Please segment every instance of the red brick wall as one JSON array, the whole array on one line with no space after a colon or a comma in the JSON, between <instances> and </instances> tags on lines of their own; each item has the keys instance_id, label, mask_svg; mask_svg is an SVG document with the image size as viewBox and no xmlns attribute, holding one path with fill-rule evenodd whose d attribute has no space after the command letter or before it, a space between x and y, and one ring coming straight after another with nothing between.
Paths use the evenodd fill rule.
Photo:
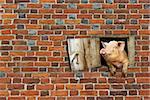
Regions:
<instances>
[{"instance_id":1,"label":"red brick wall","mask_svg":"<svg viewBox=\"0 0 150 100\"><path fill-rule=\"evenodd\" d=\"M0 100L71 100L149 100L150 90L149 80L150 75L149 71L150 63L150 32L148 29L149 19L149 0L0 0L0 55ZM99 68L89 72L88 70L81 73L83 76L80 80L76 80L74 73L70 71L68 61L67 59L66 42L67 37L80 37L103 36L116 35L116 36L125 35L135 35L135 67L129 68L128 71L128 77L124 78L112 77L107 76L107 68Z\"/></svg>"}]
</instances>

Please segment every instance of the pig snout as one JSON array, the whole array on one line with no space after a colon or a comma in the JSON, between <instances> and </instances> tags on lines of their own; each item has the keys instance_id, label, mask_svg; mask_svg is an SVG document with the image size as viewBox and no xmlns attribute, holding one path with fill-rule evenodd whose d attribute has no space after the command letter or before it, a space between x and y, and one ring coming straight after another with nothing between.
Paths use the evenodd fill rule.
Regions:
<instances>
[{"instance_id":1,"label":"pig snout","mask_svg":"<svg viewBox=\"0 0 150 100\"><path fill-rule=\"evenodd\" d=\"M100 54L105 55L106 54L105 49L101 49L100 52Z\"/></svg>"}]
</instances>

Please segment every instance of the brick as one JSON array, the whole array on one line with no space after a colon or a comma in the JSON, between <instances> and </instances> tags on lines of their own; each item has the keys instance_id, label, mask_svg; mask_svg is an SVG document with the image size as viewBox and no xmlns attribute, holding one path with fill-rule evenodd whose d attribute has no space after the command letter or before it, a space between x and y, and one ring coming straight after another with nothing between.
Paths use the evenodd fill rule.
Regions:
<instances>
[{"instance_id":1,"label":"brick","mask_svg":"<svg viewBox=\"0 0 150 100\"><path fill-rule=\"evenodd\" d=\"M78 95L78 91L72 90L74 91L70 91L70 96L77 96Z\"/></svg>"},{"instance_id":2,"label":"brick","mask_svg":"<svg viewBox=\"0 0 150 100\"><path fill-rule=\"evenodd\" d=\"M68 94L68 92L66 91L51 91L51 95L54 96L67 96Z\"/></svg>"},{"instance_id":3,"label":"brick","mask_svg":"<svg viewBox=\"0 0 150 100\"><path fill-rule=\"evenodd\" d=\"M67 35L77 35L78 33L78 31L73 31L67 30L62 32L64 33L62 34Z\"/></svg>"},{"instance_id":4,"label":"brick","mask_svg":"<svg viewBox=\"0 0 150 100\"><path fill-rule=\"evenodd\" d=\"M126 16L128 17L126 18L131 19L139 19L143 17L139 14L131 14Z\"/></svg>"},{"instance_id":5,"label":"brick","mask_svg":"<svg viewBox=\"0 0 150 100\"><path fill-rule=\"evenodd\" d=\"M50 40L55 41L61 41L65 40L65 37L63 36L49 36Z\"/></svg>"},{"instance_id":6,"label":"brick","mask_svg":"<svg viewBox=\"0 0 150 100\"><path fill-rule=\"evenodd\" d=\"M150 78L137 78L137 83L149 83L150 79Z\"/></svg>"},{"instance_id":7,"label":"brick","mask_svg":"<svg viewBox=\"0 0 150 100\"><path fill-rule=\"evenodd\" d=\"M104 14L103 13L102 18L107 19L116 19L117 16L116 15L108 14Z\"/></svg>"},{"instance_id":8,"label":"brick","mask_svg":"<svg viewBox=\"0 0 150 100\"><path fill-rule=\"evenodd\" d=\"M35 84L36 82L36 84L40 82L40 80L35 78L36 79L32 78L24 78L23 81L23 83L31 84Z\"/></svg>"},{"instance_id":9,"label":"brick","mask_svg":"<svg viewBox=\"0 0 150 100\"><path fill-rule=\"evenodd\" d=\"M26 96L38 96L39 95L39 91L23 91L22 90L21 95Z\"/></svg>"},{"instance_id":10,"label":"brick","mask_svg":"<svg viewBox=\"0 0 150 100\"><path fill-rule=\"evenodd\" d=\"M97 96L97 91L80 91L80 95L83 96Z\"/></svg>"},{"instance_id":11,"label":"brick","mask_svg":"<svg viewBox=\"0 0 150 100\"><path fill-rule=\"evenodd\" d=\"M79 3L81 1L79 0L74 0L76 1L72 0L65 0L65 3Z\"/></svg>"},{"instance_id":12,"label":"brick","mask_svg":"<svg viewBox=\"0 0 150 100\"><path fill-rule=\"evenodd\" d=\"M137 100L141 100L141 97L135 96L129 97L131 96L127 96L126 99L127 100L134 100L132 99Z\"/></svg>"},{"instance_id":13,"label":"brick","mask_svg":"<svg viewBox=\"0 0 150 100\"><path fill-rule=\"evenodd\" d=\"M121 30L119 30L113 31L113 34L121 34L119 35L123 34L121 35L125 34L129 34L129 31L127 30L123 30L119 31Z\"/></svg>"},{"instance_id":14,"label":"brick","mask_svg":"<svg viewBox=\"0 0 150 100\"><path fill-rule=\"evenodd\" d=\"M64 78L54 78L56 79L52 78L51 82L54 83L68 83L68 79Z\"/></svg>"},{"instance_id":15,"label":"brick","mask_svg":"<svg viewBox=\"0 0 150 100\"><path fill-rule=\"evenodd\" d=\"M37 57L23 57L22 60L25 61L37 61Z\"/></svg>"},{"instance_id":16,"label":"brick","mask_svg":"<svg viewBox=\"0 0 150 100\"><path fill-rule=\"evenodd\" d=\"M139 33L139 35L149 35L150 33L150 31L148 30L140 30Z\"/></svg>"},{"instance_id":17,"label":"brick","mask_svg":"<svg viewBox=\"0 0 150 100\"><path fill-rule=\"evenodd\" d=\"M25 56L25 52L10 52L10 55L13 56Z\"/></svg>"},{"instance_id":18,"label":"brick","mask_svg":"<svg viewBox=\"0 0 150 100\"><path fill-rule=\"evenodd\" d=\"M9 92L7 91L0 91L0 96L9 96Z\"/></svg>"},{"instance_id":19,"label":"brick","mask_svg":"<svg viewBox=\"0 0 150 100\"><path fill-rule=\"evenodd\" d=\"M28 31L26 30L12 30L12 34L28 34Z\"/></svg>"},{"instance_id":20,"label":"brick","mask_svg":"<svg viewBox=\"0 0 150 100\"><path fill-rule=\"evenodd\" d=\"M93 24L104 24L104 20L95 19L94 21L93 19L88 21L90 22L88 23Z\"/></svg>"},{"instance_id":21,"label":"brick","mask_svg":"<svg viewBox=\"0 0 150 100\"><path fill-rule=\"evenodd\" d=\"M54 87L56 87L56 90L64 90L64 87L66 86L59 84L58 84Z\"/></svg>"},{"instance_id":22,"label":"brick","mask_svg":"<svg viewBox=\"0 0 150 100\"><path fill-rule=\"evenodd\" d=\"M42 4L27 4L27 7L30 8L42 8Z\"/></svg>"},{"instance_id":23,"label":"brick","mask_svg":"<svg viewBox=\"0 0 150 100\"><path fill-rule=\"evenodd\" d=\"M139 22L139 24L148 24L149 22L149 20L145 19L140 19Z\"/></svg>"},{"instance_id":24,"label":"brick","mask_svg":"<svg viewBox=\"0 0 150 100\"><path fill-rule=\"evenodd\" d=\"M7 85L8 90L23 90L24 89L24 85L22 84L10 84L12 85Z\"/></svg>"},{"instance_id":25,"label":"brick","mask_svg":"<svg viewBox=\"0 0 150 100\"><path fill-rule=\"evenodd\" d=\"M64 10L64 13L71 14L69 13L74 14L78 14L79 12L79 10L75 9L68 9Z\"/></svg>"},{"instance_id":26,"label":"brick","mask_svg":"<svg viewBox=\"0 0 150 100\"><path fill-rule=\"evenodd\" d=\"M85 100L85 97L81 97L76 96L72 97L67 97L67 100Z\"/></svg>"},{"instance_id":27,"label":"brick","mask_svg":"<svg viewBox=\"0 0 150 100\"><path fill-rule=\"evenodd\" d=\"M16 19L14 21L15 24L29 24L29 20Z\"/></svg>"},{"instance_id":28,"label":"brick","mask_svg":"<svg viewBox=\"0 0 150 100\"><path fill-rule=\"evenodd\" d=\"M129 9L141 9L142 7L142 5L140 4L128 4L127 7Z\"/></svg>"},{"instance_id":29,"label":"brick","mask_svg":"<svg viewBox=\"0 0 150 100\"><path fill-rule=\"evenodd\" d=\"M102 4L102 8L105 9L113 9L117 8L117 4Z\"/></svg>"},{"instance_id":30,"label":"brick","mask_svg":"<svg viewBox=\"0 0 150 100\"><path fill-rule=\"evenodd\" d=\"M118 0L114 0L115 3L128 3L128 0L120 0L122 1Z\"/></svg>"},{"instance_id":31,"label":"brick","mask_svg":"<svg viewBox=\"0 0 150 100\"><path fill-rule=\"evenodd\" d=\"M0 40L10 40L14 39L14 36L0 36Z\"/></svg>"},{"instance_id":32,"label":"brick","mask_svg":"<svg viewBox=\"0 0 150 100\"><path fill-rule=\"evenodd\" d=\"M110 95L117 96L115 95L119 95L126 96L127 95L127 91L110 91Z\"/></svg>"},{"instance_id":33,"label":"brick","mask_svg":"<svg viewBox=\"0 0 150 100\"><path fill-rule=\"evenodd\" d=\"M84 73L84 77L92 77L90 78L95 77L100 77L100 73L95 72L91 73L90 71L90 73L86 72Z\"/></svg>"},{"instance_id":34,"label":"brick","mask_svg":"<svg viewBox=\"0 0 150 100\"><path fill-rule=\"evenodd\" d=\"M40 14L45 13L52 13L53 15L54 11L53 9L39 9L39 13L42 13ZM46 17L47 19L48 17L48 16ZM51 16L49 16L49 17L50 17Z\"/></svg>"},{"instance_id":35,"label":"brick","mask_svg":"<svg viewBox=\"0 0 150 100\"><path fill-rule=\"evenodd\" d=\"M141 89L141 86L139 85L127 85L129 84L125 85L125 89Z\"/></svg>"},{"instance_id":36,"label":"brick","mask_svg":"<svg viewBox=\"0 0 150 100\"><path fill-rule=\"evenodd\" d=\"M145 84L141 86L143 87L141 88L146 89L150 89L150 85L149 84Z\"/></svg>"},{"instance_id":37,"label":"brick","mask_svg":"<svg viewBox=\"0 0 150 100\"><path fill-rule=\"evenodd\" d=\"M42 28L41 25L26 25L26 29L41 29Z\"/></svg>"},{"instance_id":38,"label":"brick","mask_svg":"<svg viewBox=\"0 0 150 100\"><path fill-rule=\"evenodd\" d=\"M56 15L52 15L52 18L57 19L66 19L67 17L67 15L62 15L58 14Z\"/></svg>"},{"instance_id":39,"label":"brick","mask_svg":"<svg viewBox=\"0 0 150 100\"><path fill-rule=\"evenodd\" d=\"M96 78L83 78L85 79L81 79L80 82L81 83L97 83L97 82Z\"/></svg>"},{"instance_id":40,"label":"brick","mask_svg":"<svg viewBox=\"0 0 150 100\"><path fill-rule=\"evenodd\" d=\"M76 27L75 25L76 29L90 29L90 26L88 25L76 25Z\"/></svg>"},{"instance_id":41,"label":"brick","mask_svg":"<svg viewBox=\"0 0 150 100\"><path fill-rule=\"evenodd\" d=\"M125 79L113 78L109 78L108 81L110 83L125 83Z\"/></svg>"},{"instance_id":42,"label":"brick","mask_svg":"<svg viewBox=\"0 0 150 100\"><path fill-rule=\"evenodd\" d=\"M8 9L6 8L15 9L17 8L17 4L4 4L3 3L2 8L5 8Z\"/></svg>"},{"instance_id":43,"label":"brick","mask_svg":"<svg viewBox=\"0 0 150 100\"><path fill-rule=\"evenodd\" d=\"M5 90L6 88L6 84L1 84L0 87L1 90Z\"/></svg>"},{"instance_id":44,"label":"brick","mask_svg":"<svg viewBox=\"0 0 150 100\"><path fill-rule=\"evenodd\" d=\"M126 24L125 29L140 29L140 26L138 25L127 25Z\"/></svg>"},{"instance_id":45,"label":"brick","mask_svg":"<svg viewBox=\"0 0 150 100\"><path fill-rule=\"evenodd\" d=\"M95 87L95 89L109 89L109 85L108 84L104 85L100 85L96 84Z\"/></svg>"},{"instance_id":46,"label":"brick","mask_svg":"<svg viewBox=\"0 0 150 100\"><path fill-rule=\"evenodd\" d=\"M83 85L78 84L74 85L73 85L69 84L71 85L66 85L66 89L69 90L82 90L83 89Z\"/></svg>"},{"instance_id":47,"label":"brick","mask_svg":"<svg viewBox=\"0 0 150 100\"><path fill-rule=\"evenodd\" d=\"M17 14L4 14L3 13L2 18L17 18Z\"/></svg>"},{"instance_id":48,"label":"brick","mask_svg":"<svg viewBox=\"0 0 150 100\"><path fill-rule=\"evenodd\" d=\"M65 4L54 4L53 3L52 8L63 9L67 9L67 5Z\"/></svg>"},{"instance_id":49,"label":"brick","mask_svg":"<svg viewBox=\"0 0 150 100\"><path fill-rule=\"evenodd\" d=\"M148 0L139 0L139 3L150 3L150 1Z\"/></svg>"},{"instance_id":50,"label":"brick","mask_svg":"<svg viewBox=\"0 0 150 100\"><path fill-rule=\"evenodd\" d=\"M0 61L11 61L11 57L0 57Z\"/></svg>"},{"instance_id":51,"label":"brick","mask_svg":"<svg viewBox=\"0 0 150 100\"><path fill-rule=\"evenodd\" d=\"M25 72L37 72L38 70L38 68L22 68L22 71Z\"/></svg>"},{"instance_id":52,"label":"brick","mask_svg":"<svg viewBox=\"0 0 150 100\"><path fill-rule=\"evenodd\" d=\"M77 7L79 9L91 9L92 8L92 4L78 4Z\"/></svg>"},{"instance_id":53,"label":"brick","mask_svg":"<svg viewBox=\"0 0 150 100\"><path fill-rule=\"evenodd\" d=\"M54 85L53 84L50 84L46 85L37 85L36 88L38 90L53 90L54 89Z\"/></svg>"},{"instance_id":54,"label":"brick","mask_svg":"<svg viewBox=\"0 0 150 100\"><path fill-rule=\"evenodd\" d=\"M54 24L55 23L54 20L39 20L39 24Z\"/></svg>"},{"instance_id":55,"label":"brick","mask_svg":"<svg viewBox=\"0 0 150 100\"><path fill-rule=\"evenodd\" d=\"M150 90L140 90L139 93L141 95L150 95Z\"/></svg>"},{"instance_id":56,"label":"brick","mask_svg":"<svg viewBox=\"0 0 150 100\"><path fill-rule=\"evenodd\" d=\"M114 89L123 89L123 85L112 85L111 87Z\"/></svg>"},{"instance_id":57,"label":"brick","mask_svg":"<svg viewBox=\"0 0 150 100\"><path fill-rule=\"evenodd\" d=\"M55 3L57 1L55 0L40 0L40 3Z\"/></svg>"},{"instance_id":58,"label":"brick","mask_svg":"<svg viewBox=\"0 0 150 100\"><path fill-rule=\"evenodd\" d=\"M40 96L42 97L38 97L39 100L55 100L55 97L44 97Z\"/></svg>"},{"instance_id":59,"label":"brick","mask_svg":"<svg viewBox=\"0 0 150 100\"><path fill-rule=\"evenodd\" d=\"M150 77L150 73L136 73L136 77Z\"/></svg>"}]
</instances>

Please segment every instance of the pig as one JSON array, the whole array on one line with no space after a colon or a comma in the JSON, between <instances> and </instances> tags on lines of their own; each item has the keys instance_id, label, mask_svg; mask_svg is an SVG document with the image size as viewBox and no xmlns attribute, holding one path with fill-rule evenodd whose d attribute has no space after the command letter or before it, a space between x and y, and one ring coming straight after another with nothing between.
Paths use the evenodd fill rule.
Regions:
<instances>
[{"instance_id":1,"label":"pig","mask_svg":"<svg viewBox=\"0 0 150 100\"><path fill-rule=\"evenodd\" d=\"M122 71L124 76L127 76L127 70L129 63L128 57L127 54L124 49L125 45L125 42L123 41L111 41L108 43L106 42L102 42L102 46L105 47L100 50L100 54L102 55L106 62L109 67L110 72L112 76L115 75L116 71L117 68L121 68L122 66Z\"/></svg>"}]
</instances>

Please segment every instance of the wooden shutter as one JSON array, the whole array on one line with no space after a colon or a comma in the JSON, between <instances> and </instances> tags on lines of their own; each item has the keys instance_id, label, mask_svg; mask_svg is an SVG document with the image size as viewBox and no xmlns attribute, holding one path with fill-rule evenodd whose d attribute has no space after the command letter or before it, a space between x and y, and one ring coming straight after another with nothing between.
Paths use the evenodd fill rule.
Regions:
<instances>
[{"instance_id":1,"label":"wooden shutter","mask_svg":"<svg viewBox=\"0 0 150 100\"><path fill-rule=\"evenodd\" d=\"M87 66L87 68L91 68L100 66L100 56L99 52L100 48L100 39L98 38L83 38L79 39L68 39L68 50L70 61L71 69L74 70L84 70Z\"/></svg>"}]
</instances>

